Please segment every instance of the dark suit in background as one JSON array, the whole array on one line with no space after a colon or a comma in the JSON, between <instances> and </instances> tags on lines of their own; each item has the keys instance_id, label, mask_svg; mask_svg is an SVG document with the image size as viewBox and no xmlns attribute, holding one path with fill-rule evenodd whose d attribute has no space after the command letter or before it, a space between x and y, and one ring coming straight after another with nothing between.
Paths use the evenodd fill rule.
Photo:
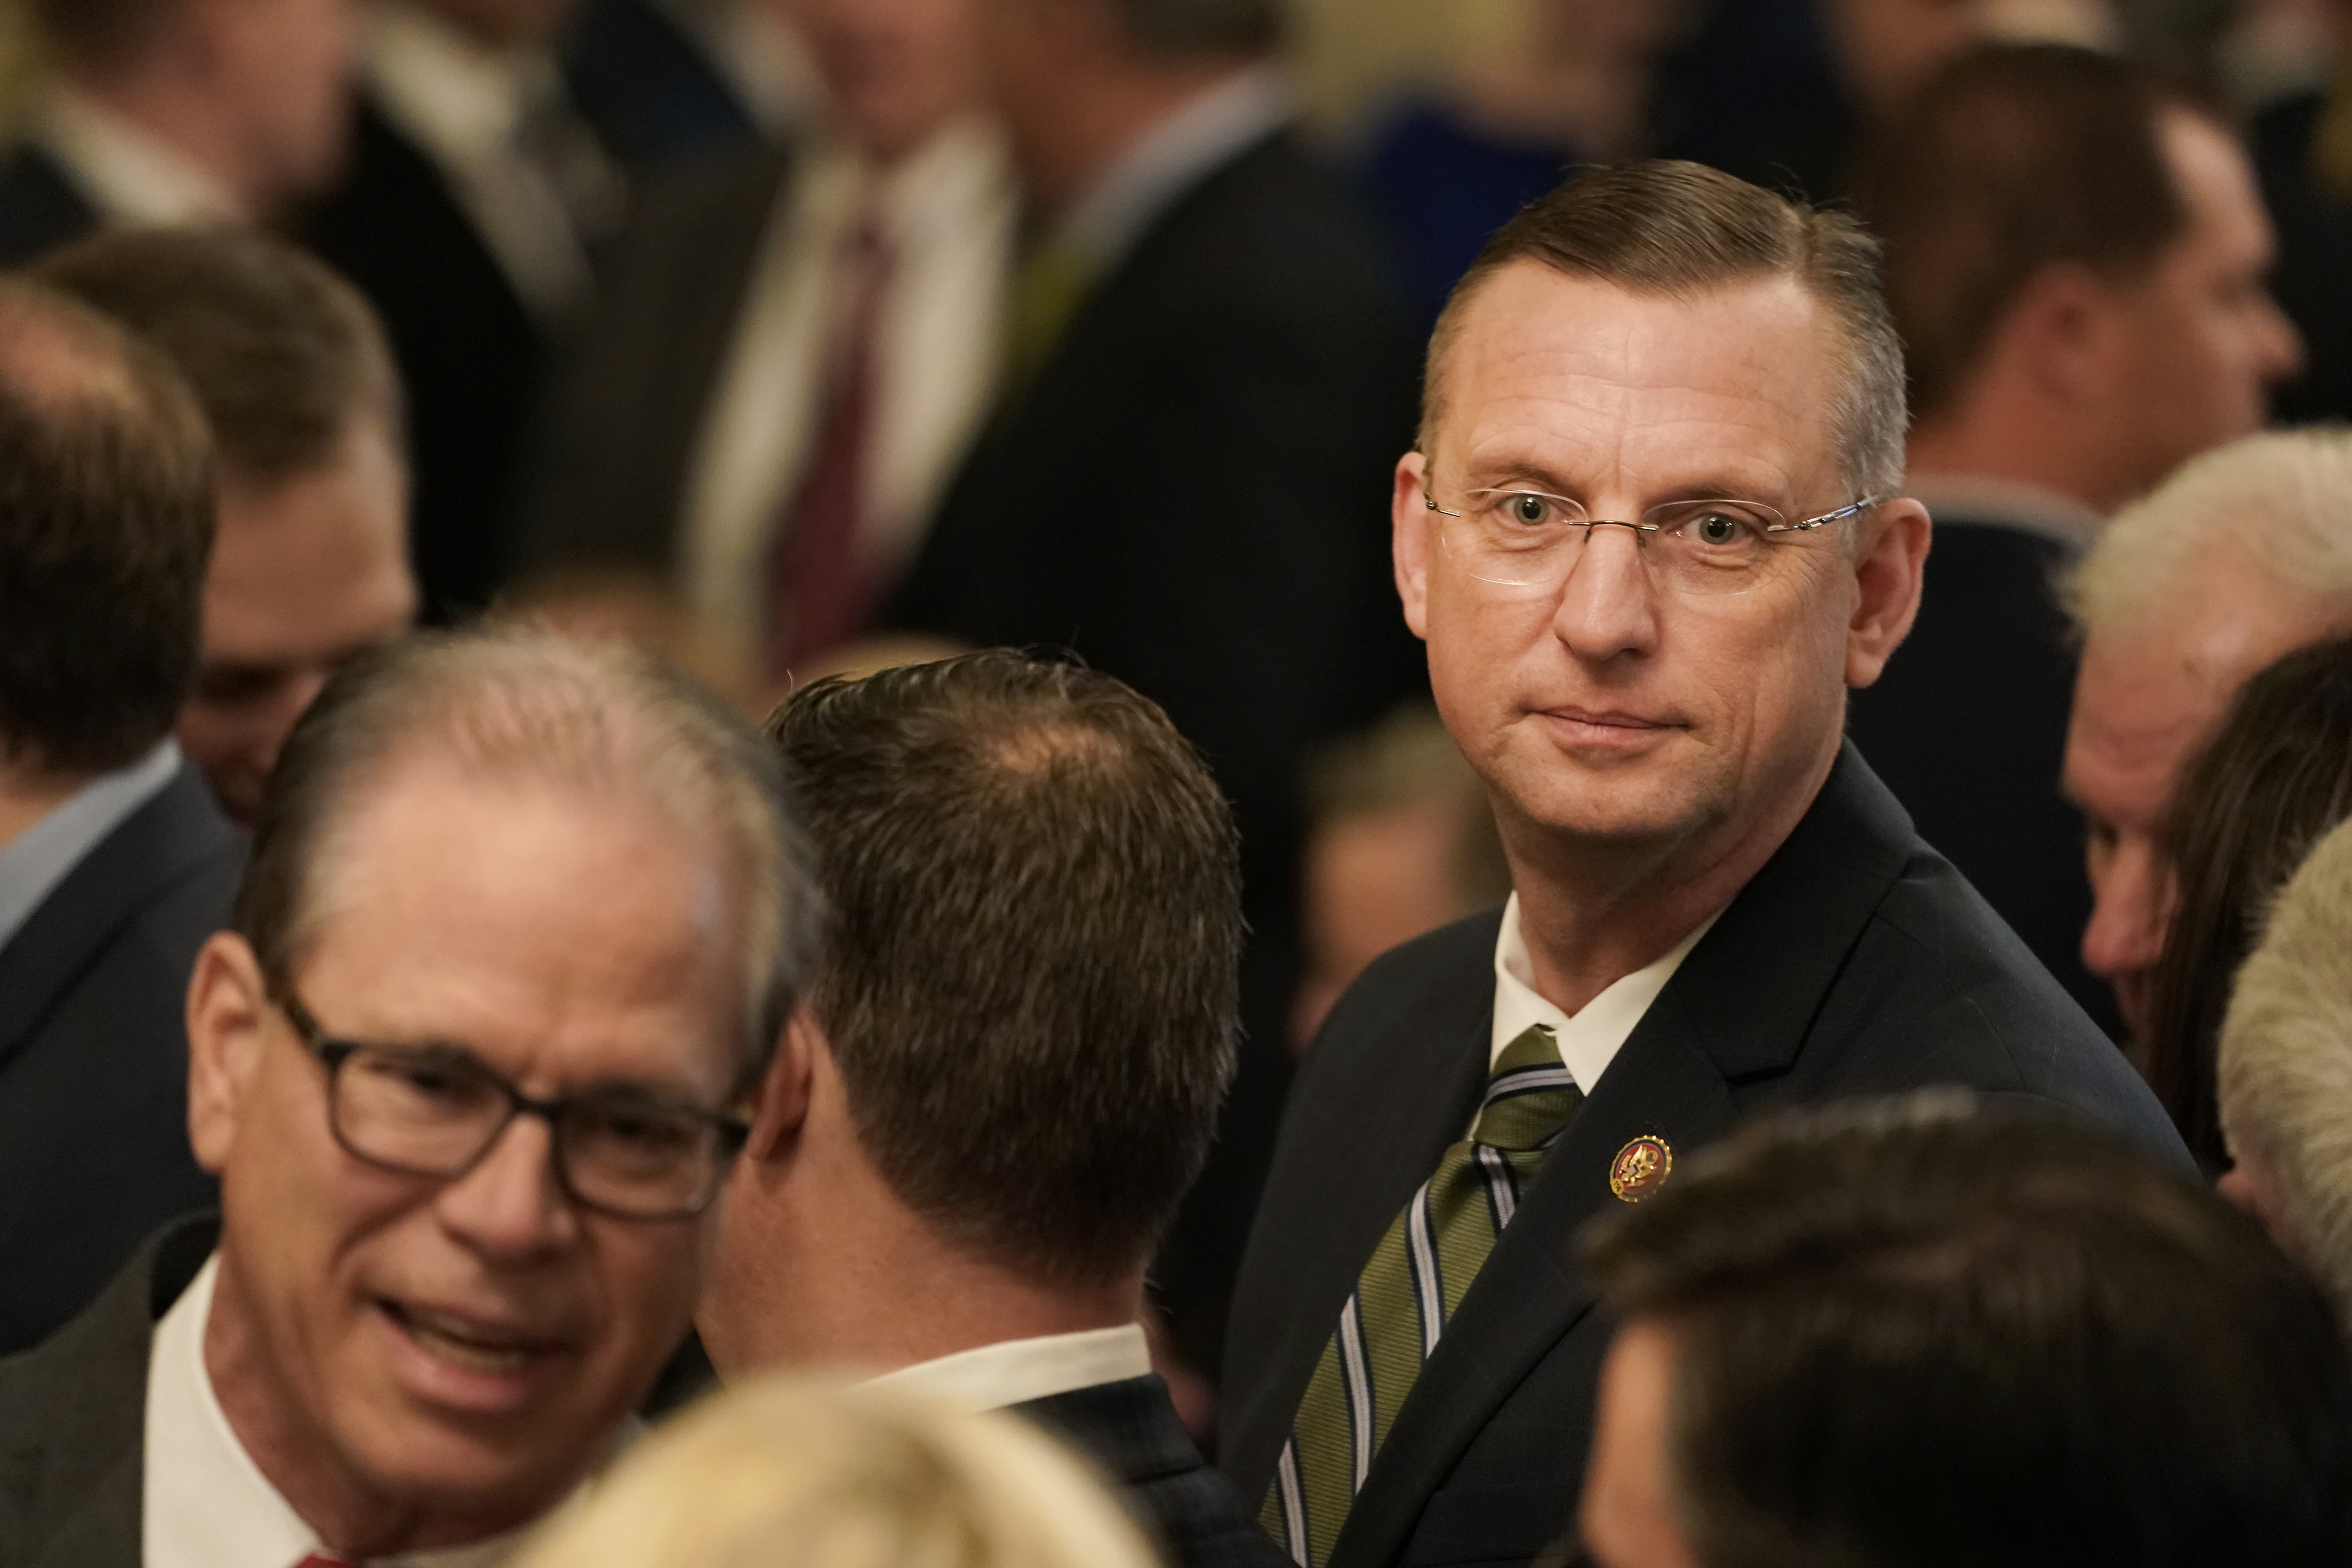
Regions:
<instances>
[{"instance_id":1,"label":"dark suit in background","mask_svg":"<svg viewBox=\"0 0 2352 1568\"><path fill-rule=\"evenodd\" d=\"M38 1349L0 1361L0 1562L11 1568L141 1568L145 1413L150 1348L155 1325L202 1268L217 1238L217 1220L205 1216L155 1235L89 1306Z\"/></svg>"},{"instance_id":2,"label":"dark suit in background","mask_svg":"<svg viewBox=\"0 0 2352 1568\"><path fill-rule=\"evenodd\" d=\"M184 762L169 785L125 819L66 875L0 951L0 1354L34 1344L83 1305L164 1218L215 1201L214 1182L196 1166L187 1143L185 997L196 951L225 921L243 864L243 844L221 814L202 776Z\"/></svg>"},{"instance_id":3,"label":"dark suit in background","mask_svg":"<svg viewBox=\"0 0 2352 1568\"><path fill-rule=\"evenodd\" d=\"M2053 582L2080 548L2049 531L1938 511L1918 619L1876 685L1851 695L1848 735L1908 811L1923 839L1953 862L2096 1022L2112 1033L2120 1030L2112 989L2084 968L2079 947L2091 911L2082 816L2059 791L2078 654Z\"/></svg>"},{"instance_id":4,"label":"dark suit in background","mask_svg":"<svg viewBox=\"0 0 2352 1568\"><path fill-rule=\"evenodd\" d=\"M609 149L634 168L649 169L678 159L712 154L758 141L762 130L733 85L715 64L704 44L656 0L584 0L573 11L557 50L570 96Z\"/></svg>"},{"instance_id":5,"label":"dark suit in background","mask_svg":"<svg viewBox=\"0 0 2352 1568\"><path fill-rule=\"evenodd\" d=\"M16 267L97 231L102 222L100 211L71 180L54 154L34 141L20 142L0 164L0 267Z\"/></svg>"},{"instance_id":6,"label":"dark suit in background","mask_svg":"<svg viewBox=\"0 0 2352 1568\"><path fill-rule=\"evenodd\" d=\"M1007 1407L1010 1411L1055 1433L1125 1485L1127 1500L1159 1538L1175 1568L1282 1568L1290 1562L1254 1522L1250 1511L1226 1478L1205 1463L1176 1416L1164 1381L1153 1374L1051 1396Z\"/></svg>"},{"instance_id":7,"label":"dark suit in background","mask_svg":"<svg viewBox=\"0 0 2352 1568\"><path fill-rule=\"evenodd\" d=\"M1244 969L1243 1068L1215 1150L1158 1276L1173 1306L1222 1296L1235 1265L1289 1075L1282 1032L1296 974L1300 758L1318 738L1368 722L1423 681L1417 651L1398 622L1387 556L1389 473L1413 436L1418 354L1378 232L1339 180L1283 131L1248 144L1174 199L1085 298L1029 387L1003 409L952 486L885 623L980 644L1066 645L1156 700L1207 757L1239 813L1251 945ZM1188 1333L1189 1351L1214 1351Z\"/></svg>"},{"instance_id":8,"label":"dark suit in background","mask_svg":"<svg viewBox=\"0 0 2352 1568\"><path fill-rule=\"evenodd\" d=\"M1896 803L1849 746L1805 819L1684 961L1553 1147L1403 1404L1335 1545L1332 1568L1527 1562L1562 1531L1573 1509L1589 1447L1596 1379L1612 1329L1573 1262L1572 1237L1612 1204L1610 1167L1631 1140L1659 1137L1680 1161L1758 1108L1952 1084L2063 1104L2187 1163L2177 1135L2144 1083L1959 875L1919 840ZM1221 1462L1255 1504L1265 1497L1308 1378L1367 1257L1408 1198L1468 1125L1487 1081L1498 914L1489 911L1387 955L1343 998L1302 1070L1234 1300Z\"/></svg>"}]
</instances>

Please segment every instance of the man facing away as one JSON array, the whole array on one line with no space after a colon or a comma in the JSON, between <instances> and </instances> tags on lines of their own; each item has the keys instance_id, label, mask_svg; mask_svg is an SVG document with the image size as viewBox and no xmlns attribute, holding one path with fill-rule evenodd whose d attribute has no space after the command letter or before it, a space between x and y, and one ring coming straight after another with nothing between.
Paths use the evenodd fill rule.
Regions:
<instances>
[{"instance_id":1,"label":"man facing away","mask_svg":"<svg viewBox=\"0 0 2352 1568\"><path fill-rule=\"evenodd\" d=\"M184 995L196 952L226 915L242 860L236 836L170 736L195 674L201 596L214 520L214 466L201 412L163 359L83 305L17 279L0 285L0 1354L34 1343L94 1294L151 1229L173 1213L209 1202L214 1189L187 1146Z\"/></svg>"},{"instance_id":2,"label":"man facing away","mask_svg":"<svg viewBox=\"0 0 2352 1568\"><path fill-rule=\"evenodd\" d=\"M718 1267L698 1322L722 1376L782 1364L845 1365L979 1407L1013 1409L1062 1434L1118 1479L1185 1568L1281 1562L1229 1485L1192 1448L1150 1364L1139 1318L1154 1245L1202 1162L1234 1062L1239 914L1232 817L1202 762L1156 707L1108 675L1000 650L807 687L779 710L770 724L812 828L831 914L824 963L756 1096L751 1136L724 1208Z\"/></svg>"},{"instance_id":3,"label":"man facing away","mask_svg":"<svg viewBox=\"0 0 2352 1568\"><path fill-rule=\"evenodd\" d=\"M1673 1163L1724 1131L1745 1107L1950 1082L2052 1102L2116 1126L2179 1159L2179 1141L2121 1057L1956 872L1918 840L1898 805L1843 740L1846 689L1874 681L1913 617L1930 526L1923 507L1899 496L1906 412L1900 351L1878 294L1873 243L1854 225L1693 164L1641 163L1582 174L1507 225L1458 289L1433 338L1423 440L1394 474L1395 576L1447 727L1487 786L1517 891L1511 902L1389 954L1342 998L1310 1053L1293 1097L1234 1306L1223 1464L1309 1568L1530 1559L1559 1529L1582 1466L1606 1323L1567 1246L1582 1221L1673 1180Z\"/></svg>"},{"instance_id":4,"label":"man facing away","mask_svg":"<svg viewBox=\"0 0 2352 1568\"><path fill-rule=\"evenodd\" d=\"M328 268L289 244L252 230L224 227L135 230L97 236L46 259L37 275L100 308L163 351L194 389L213 433L219 465L219 517L205 591L201 658L194 688L176 722L177 737L234 821L250 828L265 779L294 723L341 661L406 629L417 604L406 551L406 478L399 381L379 325L363 298Z\"/></svg>"},{"instance_id":5,"label":"man facing away","mask_svg":"<svg viewBox=\"0 0 2352 1568\"><path fill-rule=\"evenodd\" d=\"M2352 1364L2319 1291L2201 1182L2074 1120L1932 1092L1759 1124L1708 1156L1704 1168L1590 1239L1586 1253L1612 1306L1626 1317L1603 1372L1595 1458L1580 1504L1582 1544L1600 1568L1749 1568L1767 1563L1837 1562L1895 1568L1969 1562L2037 1568L2155 1568L2343 1562L2352 1547Z\"/></svg>"},{"instance_id":6,"label":"man facing away","mask_svg":"<svg viewBox=\"0 0 2352 1568\"><path fill-rule=\"evenodd\" d=\"M204 947L190 989L190 1126L198 1157L221 1177L221 1214L165 1229L88 1310L34 1353L0 1364L0 1561L27 1568L294 1568L314 1557L446 1568L496 1562L510 1534L565 1498L603 1458L688 1325L714 1227L712 1207L743 1133L731 1110L764 1070L814 936L814 894L772 755L719 704L621 651L510 631L416 639L364 655L339 674L294 731L265 797L232 925Z\"/></svg>"},{"instance_id":7,"label":"man facing away","mask_svg":"<svg viewBox=\"0 0 2352 1568\"><path fill-rule=\"evenodd\" d=\"M356 32L354 0L34 0L29 7L56 61L55 74L37 98L23 142L0 168L0 264L16 265L101 227L272 218L332 177L342 152Z\"/></svg>"},{"instance_id":8,"label":"man facing away","mask_svg":"<svg viewBox=\"0 0 2352 1568\"><path fill-rule=\"evenodd\" d=\"M2091 546L2107 517L2201 450L2255 432L2266 419L2268 388L2294 372L2298 342L2264 287L2274 246L2244 152L2208 106L2167 86L2150 68L2087 49L2020 45L1979 51L1937 75L1868 152L1859 199L1885 244L1888 303L1906 347L1915 411L1907 486L1934 513L1937 539L1916 626L1882 681L1853 699L1850 734L1933 846L1949 857L2095 1018L2113 1027L2113 998L2077 953L2091 896L2074 865L2084 824L2057 789L2077 651L2053 580Z\"/></svg>"}]
</instances>

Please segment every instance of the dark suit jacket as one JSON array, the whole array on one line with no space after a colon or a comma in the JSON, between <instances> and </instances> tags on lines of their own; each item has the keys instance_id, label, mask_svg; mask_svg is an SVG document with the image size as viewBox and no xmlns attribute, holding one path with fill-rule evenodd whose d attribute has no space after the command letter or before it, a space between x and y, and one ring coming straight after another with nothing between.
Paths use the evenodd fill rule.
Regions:
<instances>
[{"instance_id":1,"label":"dark suit jacket","mask_svg":"<svg viewBox=\"0 0 2352 1568\"><path fill-rule=\"evenodd\" d=\"M1398 1415L1335 1548L1333 1568L1528 1562L1565 1526L1586 1458L1597 1373L1612 1329L1573 1261L1572 1236L1614 1203L1607 1179L1616 1155L1635 1137L1659 1136L1682 1158L1759 1107L1952 1084L2054 1103L2106 1124L2188 1166L2179 1140L2145 1084L1958 873L1918 839L1897 804L1849 747L1801 823L1685 959L1553 1150ZM1471 1118L1487 1072L1498 911L1486 912L1386 955L1342 999L1302 1071L1237 1291L1228 1362L1223 1464L1251 1500L1263 1499L1312 1368L1377 1239Z\"/></svg>"},{"instance_id":2,"label":"dark suit jacket","mask_svg":"<svg viewBox=\"0 0 2352 1568\"><path fill-rule=\"evenodd\" d=\"M558 47L561 67L572 100L608 148L635 169L758 141L761 128L699 39L655 0L585 0L574 11Z\"/></svg>"},{"instance_id":3,"label":"dark suit jacket","mask_svg":"<svg viewBox=\"0 0 2352 1568\"><path fill-rule=\"evenodd\" d=\"M46 149L35 143L22 143L0 165L0 267L16 267L28 263L49 251L94 233L100 226L101 215Z\"/></svg>"},{"instance_id":4,"label":"dark suit jacket","mask_svg":"<svg viewBox=\"0 0 2352 1568\"><path fill-rule=\"evenodd\" d=\"M139 1568L142 1559L143 1432L150 1344L154 1326L198 1271L217 1239L217 1222L204 1217L179 1223L153 1238L89 1306L37 1350L0 1361L0 1563L10 1568Z\"/></svg>"},{"instance_id":5,"label":"dark suit jacket","mask_svg":"<svg viewBox=\"0 0 2352 1568\"><path fill-rule=\"evenodd\" d=\"M782 148L758 147L682 169L644 191L610 267L601 309L553 382L527 462L520 508L524 570L586 565L633 567L668 580L675 570L679 520L700 434L731 346L768 222L781 201L791 162Z\"/></svg>"},{"instance_id":6,"label":"dark suit jacket","mask_svg":"<svg viewBox=\"0 0 2352 1568\"><path fill-rule=\"evenodd\" d=\"M357 110L349 162L341 183L299 220L299 236L355 283L381 313L405 386L413 481L411 547L428 618L444 621L485 604L504 580L511 554L510 519L520 438L547 350L539 327L430 158L363 95Z\"/></svg>"},{"instance_id":7,"label":"dark suit jacket","mask_svg":"<svg viewBox=\"0 0 2352 1568\"><path fill-rule=\"evenodd\" d=\"M219 812L201 775L185 764L171 783L118 826L71 870L0 952L0 1354L35 1343L89 1301L146 1236L169 1217L214 1202L214 1182L196 1166L187 1143L184 998L196 950L225 921L242 866L244 844Z\"/></svg>"},{"instance_id":8,"label":"dark suit jacket","mask_svg":"<svg viewBox=\"0 0 2352 1568\"><path fill-rule=\"evenodd\" d=\"M1190 1349L1203 1348L1186 1322L1195 1303L1221 1299L1236 1264L1290 1071L1282 1034L1295 974L1300 760L1312 744L1425 688L1420 653L1398 617L1388 556L1388 476L1412 439L1419 353L1377 228L1342 183L1285 131L1244 149L1177 198L1081 305L1032 384L1000 412L952 486L886 621L982 645L1066 645L1156 700L1205 755L1238 811L1252 942L1244 967L1243 1066L1211 1161L1157 1273Z\"/></svg>"},{"instance_id":9,"label":"dark suit jacket","mask_svg":"<svg viewBox=\"0 0 2352 1568\"><path fill-rule=\"evenodd\" d=\"M1874 770L1909 811L1922 837L1953 862L2082 1006L2111 1033L2121 1028L2112 990L2082 966L2079 945L2091 911L2081 814L2058 792L2078 656L2053 581L2074 553L2047 533L1939 515L1918 620L1877 684L1851 696L1849 733Z\"/></svg>"},{"instance_id":10,"label":"dark suit jacket","mask_svg":"<svg viewBox=\"0 0 2352 1568\"><path fill-rule=\"evenodd\" d=\"M1148 1526L1159 1536L1173 1568L1285 1568L1290 1561L1255 1524L1247 1505L1225 1478L1205 1463L1180 1423L1161 1378L1149 1375L1056 1395L1009 1407L1013 1412L1055 1433L1126 1485L1128 1497Z\"/></svg>"}]
</instances>

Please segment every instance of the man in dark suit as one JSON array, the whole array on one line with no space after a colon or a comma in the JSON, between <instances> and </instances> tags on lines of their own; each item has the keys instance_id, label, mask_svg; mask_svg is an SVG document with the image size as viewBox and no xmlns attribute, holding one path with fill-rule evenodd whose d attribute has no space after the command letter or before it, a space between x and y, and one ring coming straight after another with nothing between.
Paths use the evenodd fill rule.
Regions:
<instances>
[{"instance_id":1,"label":"man in dark suit","mask_svg":"<svg viewBox=\"0 0 2352 1568\"><path fill-rule=\"evenodd\" d=\"M1239 915L1232 815L1199 759L1156 707L1107 674L1002 650L803 687L770 721L812 831L830 914L829 937L816 982L754 1098L752 1132L725 1211L717 1270L698 1323L722 1377L782 1365L856 1367L976 1408L1008 1407L1056 1430L1119 1479L1182 1568L1281 1563L1240 1496L1195 1451L1153 1366L1139 1316L1153 1246L1203 1159L1233 1062Z\"/></svg>"},{"instance_id":2,"label":"man in dark suit","mask_svg":"<svg viewBox=\"0 0 2352 1568\"><path fill-rule=\"evenodd\" d=\"M426 618L443 622L483 607L501 586L511 565L510 519L526 414L551 349L562 340L590 299L592 249L620 218L620 178L592 131L572 109L546 46L566 6L540 0L406 0L372 9L351 156L341 180L301 217L301 235L366 295L383 319L410 398L408 432L415 478L412 547Z\"/></svg>"},{"instance_id":3,"label":"man in dark suit","mask_svg":"<svg viewBox=\"0 0 2352 1568\"><path fill-rule=\"evenodd\" d=\"M1960 877L1916 837L1901 810L1843 739L1845 689L1874 681L1913 619L1930 528L1924 507L1899 496L1906 418L1901 354L1875 285L1874 243L1855 225L1689 163L1638 163L1581 175L1507 225L1458 290L1437 330L1422 444L1397 465L1393 497L1397 580L1448 728L1487 785L1517 889L1511 902L1388 955L1341 1000L1302 1069L1234 1301L1223 1463L1310 1568L1527 1561L1560 1530L1576 1492L1608 1325L1568 1245L1585 1219L1674 1180L1674 1165L1755 1105L1953 1082L2049 1100L2116 1124L2179 1158L2179 1144L2131 1070Z\"/></svg>"},{"instance_id":4,"label":"man in dark suit","mask_svg":"<svg viewBox=\"0 0 2352 1568\"><path fill-rule=\"evenodd\" d=\"M816 936L812 877L772 754L732 712L660 666L613 646L515 629L407 639L355 659L302 717L272 775L229 929L205 944L187 990L190 1138L222 1186L218 1223L165 1233L95 1303L36 1350L0 1363L0 1560L16 1568L189 1568L381 1560L490 1562L602 1462L688 1325L741 1127L727 1110L764 1071Z\"/></svg>"},{"instance_id":5,"label":"man in dark suit","mask_svg":"<svg viewBox=\"0 0 2352 1568\"><path fill-rule=\"evenodd\" d=\"M56 70L37 94L22 140L0 167L0 265L16 265L102 226L268 218L331 177L342 150L352 51L352 0L290 0L270 6L218 4L215 0L35 0L30 8L55 56Z\"/></svg>"},{"instance_id":6,"label":"man in dark suit","mask_svg":"<svg viewBox=\"0 0 2352 1568\"><path fill-rule=\"evenodd\" d=\"M1963 58L1933 79L1865 159L1861 201L1887 246L1887 295L1907 350L1917 417L1909 452L1910 488L1936 516L1937 541L1916 626L1883 680L1853 699L1849 733L1932 845L1954 862L2094 1018L2120 1032L2115 997L2081 956L2093 895L2082 873L2083 816L2058 793L2076 664L2075 642L2055 587L2117 507L2149 490L2189 456L2261 427L2268 387L2294 371L2297 340L2264 289L2273 247L2245 155L2210 110L2129 61L2085 50L2043 46L1996 47Z\"/></svg>"},{"instance_id":7,"label":"man in dark suit","mask_svg":"<svg viewBox=\"0 0 2352 1568\"><path fill-rule=\"evenodd\" d=\"M993 92L1034 214L1034 236L1018 280L1007 398L950 490L885 623L980 644L1067 645L1160 703L1204 753L1240 814L1250 944L1244 969L1244 1066L1213 1160L1160 1272L1164 1290L1213 1312L1229 1284L1270 1148L1288 1066L1282 1041L1297 970L1301 758L1318 740L1368 724L1421 685L1410 647L1387 607L1378 480L1410 428L1416 350L1378 227L1289 129L1286 90L1265 55L1278 38L1277 7L1262 0L986 0L982 8Z\"/></svg>"},{"instance_id":8,"label":"man in dark suit","mask_svg":"<svg viewBox=\"0 0 2352 1568\"><path fill-rule=\"evenodd\" d=\"M205 560L215 528L211 447L196 402L172 368L85 307L32 286L11 282L0 298L0 465L9 490L0 515L0 1353L30 1345L84 1303L164 1217L210 1201L211 1184L191 1155L185 1127L186 1041L181 1007L194 955L225 915L242 857L236 839L170 734L194 677Z\"/></svg>"}]
</instances>

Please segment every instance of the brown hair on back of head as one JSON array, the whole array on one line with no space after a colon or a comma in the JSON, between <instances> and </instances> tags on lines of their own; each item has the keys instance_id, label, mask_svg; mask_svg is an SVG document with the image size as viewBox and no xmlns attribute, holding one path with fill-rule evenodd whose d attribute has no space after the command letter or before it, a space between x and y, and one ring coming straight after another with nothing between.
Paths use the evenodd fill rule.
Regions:
<instances>
[{"instance_id":1,"label":"brown hair on back of head","mask_svg":"<svg viewBox=\"0 0 2352 1568\"><path fill-rule=\"evenodd\" d=\"M2187 226L2188 215L2159 137L2167 110L2204 110L2200 102L2141 65L2085 48L2042 44L1991 46L1963 57L1934 75L1859 162L1857 205L1886 244L1886 293L1908 354L1913 406L1926 416L1942 412L1963 392L2021 288L2052 263L2074 262L2117 281L2142 276Z\"/></svg>"},{"instance_id":2,"label":"brown hair on back of head","mask_svg":"<svg viewBox=\"0 0 2352 1568\"><path fill-rule=\"evenodd\" d=\"M324 466L338 455L356 417L375 417L396 444L402 422L400 382L383 329L366 300L331 268L291 243L247 227L209 226L123 230L89 238L43 260L35 275L108 314L159 349L179 367L202 402L228 476L266 486Z\"/></svg>"}]
</instances>

